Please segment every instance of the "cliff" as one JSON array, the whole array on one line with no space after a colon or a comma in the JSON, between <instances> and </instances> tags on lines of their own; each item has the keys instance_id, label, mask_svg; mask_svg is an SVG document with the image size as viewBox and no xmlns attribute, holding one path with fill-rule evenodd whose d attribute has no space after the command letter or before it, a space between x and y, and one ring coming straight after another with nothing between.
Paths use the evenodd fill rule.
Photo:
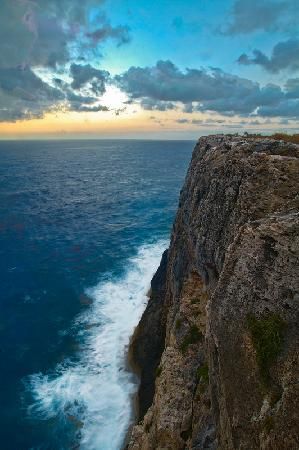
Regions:
<instances>
[{"instance_id":1,"label":"cliff","mask_svg":"<svg viewBox=\"0 0 299 450\"><path fill-rule=\"evenodd\" d=\"M130 450L225 449L299 449L298 373L298 312L299 308L298 281L298 200L299 146L281 141L218 135L200 138L195 148L180 199L168 253L163 255L162 262L153 280L150 301L132 340L132 356L140 371L141 381L139 393L139 422L133 429L128 447Z\"/></svg>"}]
</instances>

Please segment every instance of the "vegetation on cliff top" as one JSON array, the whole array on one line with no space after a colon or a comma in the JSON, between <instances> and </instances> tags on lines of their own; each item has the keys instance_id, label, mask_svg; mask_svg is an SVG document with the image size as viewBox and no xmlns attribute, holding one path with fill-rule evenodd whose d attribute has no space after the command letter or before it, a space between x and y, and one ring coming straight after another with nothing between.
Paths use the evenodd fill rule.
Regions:
<instances>
[{"instance_id":1,"label":"vegetation on cliff top","mask_svg":"<svg viewBox=\"0 0 299 450\"><path fill-rule=\"evenodd\" d=\"M296 143L294 144L299 144L299 134L287 135L289 134L283 133L276 133L271 136L270 137L277 140L282 140L287 142Z\"/></svg>"},{"instance_id":2,"label":"vegetation on cliff top","mask_svg":"<svg viewBox=\"0 0 299 450\"><path fill-rule=\"evenodd\" d=\"M268 138L278 140L283 140L281 141L289 142L297 144L299 144L299 134L295 134L291 135L286 133L275 133L271 135L264 135L257 133L245 133L246 136L255 138L259 139L260 137L261 139Z\"/></svg>"}]
</instances>

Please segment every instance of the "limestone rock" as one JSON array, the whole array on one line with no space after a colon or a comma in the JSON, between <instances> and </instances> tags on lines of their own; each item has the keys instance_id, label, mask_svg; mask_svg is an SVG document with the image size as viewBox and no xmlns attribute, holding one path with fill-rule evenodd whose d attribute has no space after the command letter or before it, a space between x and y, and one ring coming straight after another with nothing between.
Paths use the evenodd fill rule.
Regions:
<instances>
[{"instance_id":1,"label":"limestone rock","mask_svg":"<svg viewBox=\"0 0 299 450\"><path fill-rule=\"evenodd\" d=\"M269 139L256 139L248 137L218 135L200 138L195 148L180 199L169 250L156 275L159 279L133 340L133 357L141 372L140 405L142 421L133 428L128 448L132 450L235 449L295 450L299 448L298 381L298 343L299 282L298 277L299 242L298 197L299 149L297 145Z\"/></svg>"}]
</instances>

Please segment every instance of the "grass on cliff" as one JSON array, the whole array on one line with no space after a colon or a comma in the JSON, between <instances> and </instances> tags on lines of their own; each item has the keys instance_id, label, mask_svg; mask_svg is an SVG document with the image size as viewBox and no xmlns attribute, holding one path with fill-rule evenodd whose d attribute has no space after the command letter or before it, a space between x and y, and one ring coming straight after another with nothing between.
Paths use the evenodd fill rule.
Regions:
<instances>
[{"instance_id":1,"label":"grass on cliff","mask_svg":"<svg viewBox=\"0 0 299 450\"><path fill-rule=\"evenodd\" d=\"M289 134L283 133L276 133L270 136L270 137L277 140L282 140L287 142L296 143L294 144L299 144L299 134L287 135Z\"/></svg>"},{"instance_id":2,"label":"grass on cliff","mask_svg":"<svg viewBox=\"0 0 299 450\"><path fill-rule=\"evenodd\" d=\"M180 348L183 354L185 354L189 346L189 345L194 344L203 340L203 336L196 325L192 325L190 328L181 345Z\"/></svg>"},{"instance_id":3,"label":"grass on cliff","mask_svg":"<svg viewBox=\"0 0 299 450\"><path fill-rule=\"evenodd\" d=\"M209 380L209 369L207 364L205 364L203 365L197 369L196 376L197 380L200 381L205 384L208 384Z\"/></svg>"},{"instance_id":4,"label":"grass on cliff","mask_svg":"<svg viewBox=\"0 0 299 450\"><path fill-rule=\"evenodd\" d=\"M162 367L160 366L158 366L155 371L155 376L158 377L161 375L162 371Z\"/></svg>"},{"instance_id":5,"label":"grass on cliff","mask_svg":"<svg viewBox=\"0 0 299 450\"><path fill-rule=\"evenodd\" d=\"M259 139L260 138L269 138L277 140L282 140L286 142L290 142L292 143L299 144L299 134L295 134L291 135L286 133L275 133L271 135L266 135L251 133L246 133L246 136L255 138Z\"/></svg>"},{"instance_id":6,"label":"grass on cliff","mask_svg":"<svg viewBox=\"0 0 299 450\"><path fill-rule=\"evenodd\" d=\"M259 319L251 315L247 319L248 327L250 331L253 344L256 351L257 362L264 385L268 385L270 380L270 367L275 362L281 351L283 346L283 334L286 324L280 316L276 314L271 314Z\"/></svg>"},{"instance_id":7,"label":"grass on cliff","mask_svg":"<svg viewBox=\"0 0 299 450\"><path fill-rule=\"evenodd\" d=\"M274 420L273 416L268 416L264 419L263 426L264 430L268 433L274 428Z\"/></svg>"},{"instance_id":8,"label":"grass on cliff","mask_svg":"<svg viewBox=\"0 0 299 450\"><path fill-rule=\"evenodd\" d=\"M175 329L177 330L181 328L182 324L182 320L181 318L177 318L175 324Z\"/></svg>"}]
</instances>

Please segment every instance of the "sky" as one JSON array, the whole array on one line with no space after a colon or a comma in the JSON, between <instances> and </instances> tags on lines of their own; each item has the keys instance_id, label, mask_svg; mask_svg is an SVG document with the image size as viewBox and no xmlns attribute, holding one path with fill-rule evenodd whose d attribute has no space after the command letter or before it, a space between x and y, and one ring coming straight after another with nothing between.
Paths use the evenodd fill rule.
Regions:
<instances>
[{"instance_id":1,"label":"sky","mask_svg":"<svg viewBox=\"0 0 299 450\"><path fill-rule=\"evenodd\" d=\"M125 138L194 139L204 134L224 132L268 132L281 131L294 133L299 131L299 0L60 0L0 0L0 139Z\"/></svg>"}]
</instances>

